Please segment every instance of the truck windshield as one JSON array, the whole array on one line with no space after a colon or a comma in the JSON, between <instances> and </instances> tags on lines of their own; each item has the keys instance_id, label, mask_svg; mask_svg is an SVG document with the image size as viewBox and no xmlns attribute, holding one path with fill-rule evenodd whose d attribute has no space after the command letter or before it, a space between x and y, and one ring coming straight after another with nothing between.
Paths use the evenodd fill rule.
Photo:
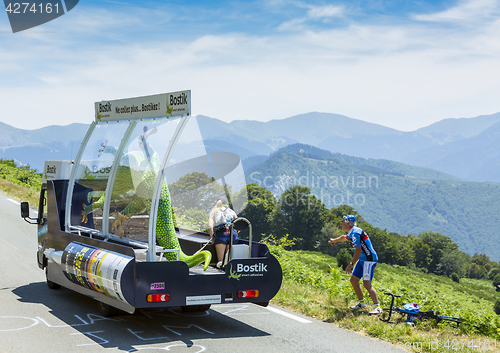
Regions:
<instances>
[{"instance_id":1,"label":"truck windshield","mask_svg":"<svg viewBox=\"0 0 500 353\"><path fill-rule=\"evenodd\" d=\"M86 230L108 236L132 239L151 244L156 242L156 218L165 209L165 201L170 207L171 219L175 227L194 232L208 231L208 216L220 196L225 196L236 213L240 212L246 204L247 198L243 168L240 159L236 154L229 152L224 144L215 144L201 133L196 117L170 118L164 118L95 123L90 135L82 145L81 157L75 161L69 193L71 200L66 223L68 230Z\"/></svg>"}]
</instances>

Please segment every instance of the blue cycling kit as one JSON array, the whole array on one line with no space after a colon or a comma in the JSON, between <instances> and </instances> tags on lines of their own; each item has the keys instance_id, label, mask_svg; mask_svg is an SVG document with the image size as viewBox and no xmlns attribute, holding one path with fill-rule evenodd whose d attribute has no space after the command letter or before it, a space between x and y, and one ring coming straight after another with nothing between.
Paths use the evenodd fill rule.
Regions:
<instances>
[{"instance_id":1,"label":"blue cycling kit","mask_svg":"<svg viewBox=\"0 0 500 353\"><path fill-rule=\"evenodd\" d=\"M377 262L378 258L377 254L373 248L371 241L366 233L362 229L357 227L353 227L349 232L346 237L351 241L354 247L361 247L362 252L359 259L361 261L366 261Z\"/></svg>"}]
</instances>

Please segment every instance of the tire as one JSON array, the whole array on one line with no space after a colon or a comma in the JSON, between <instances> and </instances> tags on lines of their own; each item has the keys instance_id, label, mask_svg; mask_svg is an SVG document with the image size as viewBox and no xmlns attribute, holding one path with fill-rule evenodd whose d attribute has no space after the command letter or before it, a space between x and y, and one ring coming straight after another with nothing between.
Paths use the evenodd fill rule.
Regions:
<instances>
[{"instance_id":1,"label":"tire","mask_svg":"<svg viewBox=\"0 0 500 353\"><path fill-rule=\"evenodd\" d=\"M203 305L195 305L185 306L181 306L181 310L184 312L200 312L209 310L211 306L211 304L207 304Z\"/></svg>"},{"instance_id":2,"label":"tire","mask_svg":"<svg viewBox=\"0 0 500 353\"><path fill-rule=\"evenodd\" d=\"M199 305L198 307L198 311L208 311L210 309L211 305L212 304L207 304L203 305Z\"/></svg>"},{"instance_id":3,"label":"tire","mask_svg":"<svg viewBox=\"0 0 500 353\"><path fill-rule=\"evenodd\" d=\"M53 290L56 290L62 287L58 284L49 280L47 276L47 266L46 268L46 282L48 287Z\"/></svg>"},{"instance_id":4,"label":"tire","mask_svg":"<svg viewBox=\"0 0 500 353\"><path fill-rule=\"evenodd\" d=\"M102 302L98 301L97 300L97 304L98 310L101 315L105 317L109 317L116 316L120 311L119 309Z\"/></svg>"}]
</instances>

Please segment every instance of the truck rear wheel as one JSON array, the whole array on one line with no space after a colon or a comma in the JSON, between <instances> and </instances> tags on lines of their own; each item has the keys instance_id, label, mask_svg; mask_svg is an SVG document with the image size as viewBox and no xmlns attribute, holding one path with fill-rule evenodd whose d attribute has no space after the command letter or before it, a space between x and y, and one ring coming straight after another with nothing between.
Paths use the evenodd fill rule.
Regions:
<instances>
[{"instance_id":1,"label":"truck rear wheel","mask_svg":"<svg viewBox=\"0 0 500 353\"><path fill-rule=\"evenodd\" d=\"M182 311L187 312L198 312L210 310L211 304L206 304L204 305L195 305L185 306L181 306Z\"/></svg>"},{"instance_id":2,"label":"truck rear wheel","mask_svg":"<svg viewBox=\"0 0 500 353\"><path fill-rule=\"evenodd\" d=\"M114 316L118 314L120 310L119 309L102 302L98 301L97 302L98 310L101 315L105 317L109 317Z\"/></svg>"},{"instance_id":3,"label":"truck rear wheel","mask_svg":"<svg viewBox=\"0 0 500 353\"><path fill-rule=\"evenodd\" d=\"M45 271L46 275L46 279L47 285L50 289L55 290L61 288L61 285L58 284L49 280L47 274L47 266Z\"/></svg>"}]
</instances>

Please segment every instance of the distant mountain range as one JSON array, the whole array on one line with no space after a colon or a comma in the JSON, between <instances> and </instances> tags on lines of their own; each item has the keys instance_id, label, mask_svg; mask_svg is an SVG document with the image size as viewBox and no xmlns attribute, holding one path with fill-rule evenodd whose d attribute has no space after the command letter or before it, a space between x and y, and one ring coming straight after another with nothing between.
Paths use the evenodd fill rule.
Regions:
<instances>
[{"instance_id":1,"label":"distant mountain range","mask_svg":"<svg viewBox=\"0 0 500 353\"><path fill-rule=\"evenodd\" d=\"M205 116L197 116L199 125L208 148L215 151L227 151L239 154L242 159L248 182L258 182L268 175L274 183L265 186L278 196L294 181L307 184L314 194L325 197L327 207L333 207L350 193L353 198L359 194L357 201L351 199L356 210L373 225L403 234L415 234L427 230L438 231L454 239L466 253L482 252L500 261L500 251L489 243L487 248L475 235L477 231L470 222L479 212L482 219L488 220L488 228L499 229L500 193L500 170L500 113L465 119L447 119L412 132L404 132L335 114L313 112L284 119L266 122L248 121L235 121L228 123ZM41 172L45 160L74 159L88 126L84 124L73 124L66 126L50 126L35 130L22 130L0 122L0 158L13 159L19 164L27 164ZM379 185L363 188L363 182L377 181Z\"/></svg>"},{"instance_id":2,"label":"distant mountain range","mask_svg":"<svg viewBox=\"0 0 500 353\"><path fill-rule=\"evenodd\" d=\"M246 121L236 121L225 123L209 117L199 116L200 123L204 128L206 136L213 140L221 140L231 143L237 142L256 155L266 155L282 147L296 143L307 144L336 153L365 158L392 160L407 164L435 169L471 181L481 181L500 182L500 168L498 154L500 150L500 113L472 118L446 119L421 129L411 132L404 132L340 115L314 112L300 115L281 120L273 120L268 122Z\"/></svg>"},{"instance_id":3,"label":"distant mountain range","mask_svg":"<svg viewBox=\"0 0 500 353\"><path fill-rule=\"evenodd\" d=\"M198 116L199 125L205 139L215 146L224 143L229 151L238 152L243 160L259 156L268 156L273 152L285 146L300 143L317 147L335 153L368 159L384 159L434 169L470 181L500 182L500 113L472 118L446 119L412 132L404 132L336 114L312 112L291 117L286 119L264 122L241 120L228 123L202 115ZM45 159L73 159L88 125L84 124L73 124L66 126L50 126L35 130L23 130L0 122L0 158L14 159L21 164L27 164L41 171Z\"/></svg>"},{"instance_id":4,"label":"distant mountain range","mask_svg":"<svg viewBox=\"0 0 500 353\"><path fill-rule=\"evenodd\" d=\"M28 130L18 129L4 123L0 123L0 158L15 160L20 165L29 165L34 169L42 171L45 160L69 160L74 158L80 146L81 141L88 128L87 124L72 124L65 126L49 126L34 130Z\"/></svg>"}]
</instances>

